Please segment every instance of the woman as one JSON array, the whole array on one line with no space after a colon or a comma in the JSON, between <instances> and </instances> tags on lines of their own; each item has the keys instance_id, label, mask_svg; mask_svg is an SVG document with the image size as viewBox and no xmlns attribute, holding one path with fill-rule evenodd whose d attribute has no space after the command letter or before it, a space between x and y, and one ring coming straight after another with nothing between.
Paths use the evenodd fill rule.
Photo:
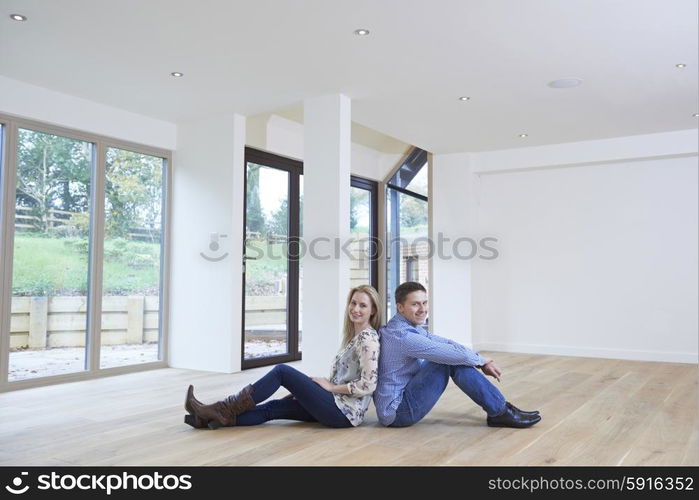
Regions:
<instances>
[{"instance_id":1,"label":"woman","mask_svg":"<svg viewBox=\"0 0 699 500\"><path fill-rule=\"evenodd\" d=\"M380 302L377 291L372 286L362 285L352 289L348 296L344 324L342 346L334 360L330 378L310 377L287 365L278 365L254 384L247 386L236 395L209 405L204 405L194 397L193 386L189 386L185 404L186 414L184 422L196 428L257 425L270 420L285 419L320 423L326 426L338 428L356 426L362 423L373 392L376 387L379 349ZM290 396L264 403L281 385L291 392Z\"/></svg>"}]
</instances>

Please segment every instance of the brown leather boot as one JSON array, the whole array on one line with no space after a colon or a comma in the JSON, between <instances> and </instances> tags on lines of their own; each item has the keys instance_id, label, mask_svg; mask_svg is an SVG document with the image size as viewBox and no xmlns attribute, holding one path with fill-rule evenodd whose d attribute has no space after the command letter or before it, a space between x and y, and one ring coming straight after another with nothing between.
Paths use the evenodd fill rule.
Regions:
<instances>
[{"instance_id":1,"label":"brown leather boot","mask_svg":"<svg viewBox=\"0 0 699 500\"><path fill-rule=\"evenodd\" d=\"M234 426L236 423L236 417L246 411L255 407L255 403L251 395L253 390L252 385L248 385L236 395L228 397L221 401L208 405L204 405L195 398L193 394L193 387L190 386L185 405L186 409L194 416L193 420L196 425L200 425L204 422L207 422L207 426L212 429L216 429L222 426Z\"/></svg>"},{"instance_id":2,"label":"brown leather boot","mask_svg":"<svg viewBox=\"0 0 699 500\"><path fill-rule=\"evenodd\" d=\"M195 428L204 428L208 426L208 420L202 419L198 417L195 413L194 405L203 405L203 403L194 397L193 390L193 385L190 385L187 392L185 402L185 408L188 413L184 418L184 422L191 426Z\"/></svg>"}]
</instances>

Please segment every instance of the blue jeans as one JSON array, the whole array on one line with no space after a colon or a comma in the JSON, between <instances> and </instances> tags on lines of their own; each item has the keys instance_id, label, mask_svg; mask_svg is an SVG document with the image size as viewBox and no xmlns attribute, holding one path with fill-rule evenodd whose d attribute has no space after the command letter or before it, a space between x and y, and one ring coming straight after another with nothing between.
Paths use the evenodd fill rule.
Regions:
<instances>
[{"instance_id":1,"label":"blue jeans","mask_svg":"<svg viewBox=\"0 0 699 500\"><path fill-rule=\"evenodd\" d=\"M289 366L282 364L276 366L262 378L253 384L252 397L257 406L250 410L238 416L236 425L243 426L258 425L270 420L283 419L311 422L319 422L325 426L338 428L347 427L353 427L351 423L336 405L333 394L320 386L309 377L297 370ZM294 397L281 399L262 403L282 386L289 390Z\"/></svg>"},{"instance_id":2,"label":"blue jeans","mask_svg":"<svg viewBox=\"0 0 699 500\"><path fill-rule=\"evenodd\" d=\"M461 390L486 411L488 416L496 416L502 414L506 408L506 401L502 393L481 374L477 368L464 365L446 365L428 361L422 361L419 370L413 377L405 388L402 401L397 409L396 418L390 427L404 427L412 425L424 418L434 406L446 388L450 377Z\"/></svg>"}]
</instances>

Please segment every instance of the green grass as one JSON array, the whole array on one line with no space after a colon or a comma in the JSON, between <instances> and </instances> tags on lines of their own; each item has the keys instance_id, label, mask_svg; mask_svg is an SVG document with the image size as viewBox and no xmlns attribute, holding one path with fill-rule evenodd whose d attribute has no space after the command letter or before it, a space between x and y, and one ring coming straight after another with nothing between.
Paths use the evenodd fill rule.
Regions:
<instances>
[{"instance_id":1,"label":"green grass","mask_svg":"<svg viewBox=\"0 0 699 500\"><path fill-rule=\"evenodd\" d=\"M286 276L287 270L287 264L285 248L287 244L279 243L269 244L259 241L248 241L247 246L246 255L252 259L246 261L246 273L248 276L248 281L259 282L269 282Z\"/></svg>"},{"instance_id":2,"label":"green grass","mask_svg":"<svg viewBox=\"0 0 699 500\"><path fill-rule=\"evenodd\" d=\"M87 293L88 257L87 240L78 238L59 238L27 233L15 234L13 266L13 295L18 296L69 295L82 295ZM116 239L105 242L105 259L103 271L104 280L103 287L104 293L109 295L144 294L157 294L159 283L159 261L160 245Z\"/></svg>"}]
</instances>

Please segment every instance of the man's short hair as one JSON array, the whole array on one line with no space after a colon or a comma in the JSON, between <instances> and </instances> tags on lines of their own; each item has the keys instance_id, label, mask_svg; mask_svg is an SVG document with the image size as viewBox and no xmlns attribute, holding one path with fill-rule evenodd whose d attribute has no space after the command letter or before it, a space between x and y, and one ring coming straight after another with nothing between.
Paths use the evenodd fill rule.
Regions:
<instances>
[{"instance_id":1,"label":"man's short hair","mask_svg":"<svg viewBox=\"0 0 699 500\"><path fill-rule=\"evenodd\" d=\"M425 287L421 284L417 282L409 281L410 282L405 282L398 286L395 291L395 298L396 304L403 304L409 294L415 291L421 291L426 292Z\"/></svg>"}]
</instances>

